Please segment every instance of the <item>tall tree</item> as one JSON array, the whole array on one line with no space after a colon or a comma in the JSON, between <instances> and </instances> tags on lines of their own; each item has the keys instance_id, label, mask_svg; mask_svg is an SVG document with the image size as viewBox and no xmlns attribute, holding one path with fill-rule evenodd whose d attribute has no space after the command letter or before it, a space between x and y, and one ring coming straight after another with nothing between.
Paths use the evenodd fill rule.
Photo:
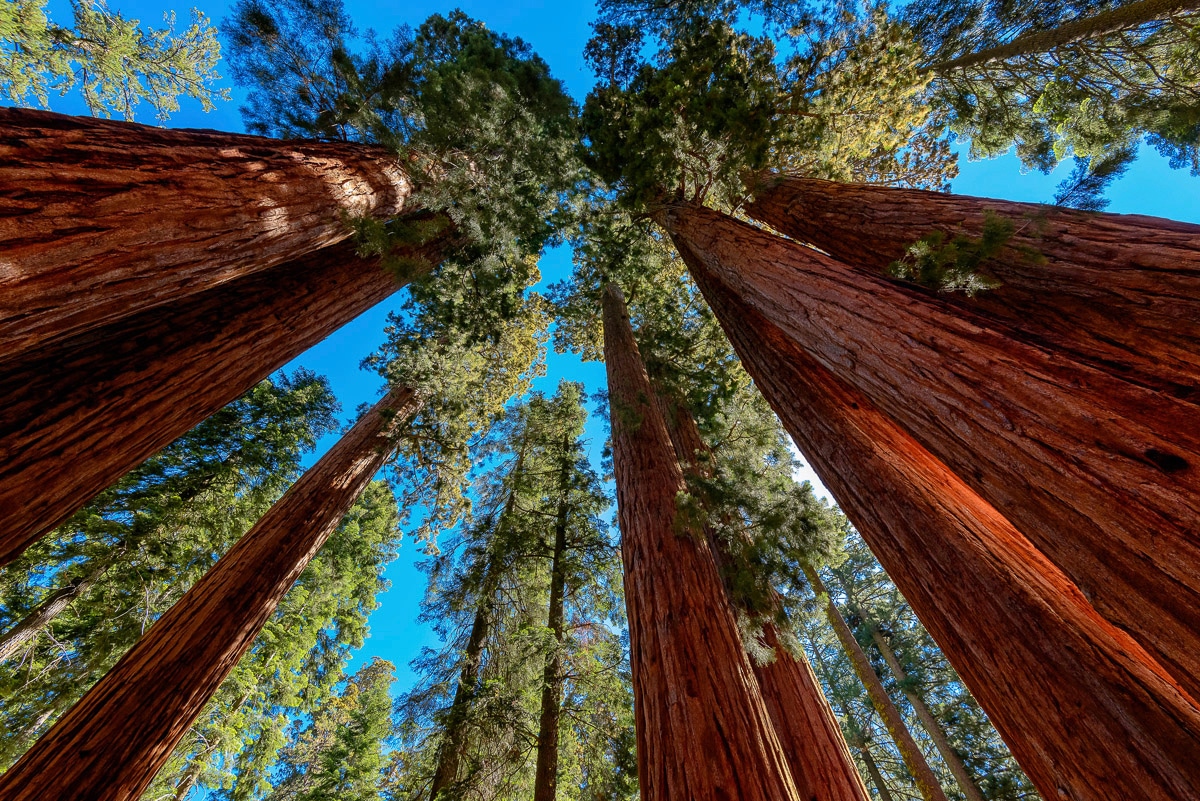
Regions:
<instances>
[{"instance_id":1,"label":"tall tree","mask_svg":"<svg viewBox=\"0 0 1200 801\"><path fill-rule=\"evenodd\" d=\"M841 184L813 179L781 177L759 191L745 210L755 219L792 238L821 249L845 265L868 272L897 274L896 264L902 265L910 282L945 291L980 273L1000 286L972 295L943 291L939 298L965 314L984 316L992 326L1033 345L1061 350L1067 356L1130 382L1183 398L1200 386L1200 312L1194 302L1200 291L1196 275L1200 254L1195 245L1200 232L1198 226L1130 215L1094 215L1029 204L877 186Z\"/></svg>"},{"instance_id":2,"label":"tall tree","mask_svg":"<svg viewBox=\"0 0 1200 801\"><path fill-rule=\"evenodd\" d=\"M678 246L694 254L688 265L716 276L818 362L863 393L1008 518L1071 578L1101 614L1133 635L1191 695L1196 696L1195 650L1190 643L1197 629L1190 598L1191 574L1200 559L1190 535L1190 509L1200 515L1200 473L1188 467L1200 452L1200 442L1185 432L1200 431L1200 409L1190 402L1126 383L1092 368L1059 359L1053 352L1004 336L921 291L899 286L882 277L851 272L834 260L713 211L692 205L668 211L665 220ZM947 421L959 419L966 409L971 425L948 429ZM824 321L819 330L806 322L811 316ZM1152 561L1146 560L1149 542L1154 542ZM952 348L954 370L945 368ZM906 336L880 336L889 330Z\"/></svg>"},{"instance_id":3,"label":"tall tree","mask_svg":"<svg viewBox=\"0 0 1200 801\"><path fill-rule=\"evenodd\" d=\"M151 455L179 437L345 323L397 291L403 283L380 269L379 260L358 258L351 243L342 243L263 272L39 349L7 365L0 380L0 442L8 457L0 471L0 509L9 523L0 542L0 563L9 561ZM392 256L404 258L413 278L441 259L447 233L424 245L398 249Z\"/></svg>"},{"instance_id":4,"label":"tall tree","mask_svg":"<svg viewBox=\"0 0 1200 801\"><path fill-rule=\"evenodd\" d=\"M703 259L687 250L683 254L744 364L806 457L864 537L998 728L1018 761L1044 795L1102 799L1126 794L1165 799L1195 792L1198 782L1190 767L1200 721L1190 698L1137 643L1099 616L1079 591L1038 550L957 476L873 405L867 397L793 345L785 334L705 270ZM1086 753L1058 733L1069 728L1078 734L1090 730ZM1096 743L1118 743L1122 746L1098 750Z\"/></svg>"},{"instance_id":5,"label":"tall tree","mask_svg":"<svg viewBox=\"0 0 1200 801\"><path fill-rule=\"evenodd\" d=\"M399 386L378 403L206 574L94 688L0 779L0 788L13 797L41 798L67 792L81 798L132 799L141 794L274 611L279 602L392 451L396 428L404 425L420 403L414 391ZM153 710L145 708L146 698L155 698ZM104 743L102 748L88 748L85 743Z\"/></svg>"},{"instance_id":6,"label":"tall tree","mask_svg":"<svg viewBox=\"0 0 1200 801\"><path fill-rule=\"evenodd\" d=\"M229 99L228 91L211 86L220 76L215 72L221 53L216 31L202 12L192 8L190 26L176 34L174 11L165 15L166 28L149 29L94 0L72 3L73 26L55 24L46 11L47 0L15 0L0 9L0 89L14 105L33 100L45 108L52 90L65 95L78 85L91 114L107 116L113 111L131 120L140 101L148 101L161 121L179 109L178 97L185 96L197 100L206 112L215 108L215 101Z\"/></svg>"},{"instance_id":7,"label":"tall tree","mask_svg":"<svg viewBox=\"0 0 1200 801\"><path fill-rule=\"evenodd\" d=\"M606 369L608 373L613 449L632 652L639 761L639 782L644 799L736 793L743 798L792 798L798 795L724 593L713 552L699 531L688 537L687 523L676 508L676 496L687 488L641 360L619 289L609 283L603 294ZM682 702L671 703L683 686L690 688ZM702 749L705 759L694 757Z\"/></svg>"}]
</instances>

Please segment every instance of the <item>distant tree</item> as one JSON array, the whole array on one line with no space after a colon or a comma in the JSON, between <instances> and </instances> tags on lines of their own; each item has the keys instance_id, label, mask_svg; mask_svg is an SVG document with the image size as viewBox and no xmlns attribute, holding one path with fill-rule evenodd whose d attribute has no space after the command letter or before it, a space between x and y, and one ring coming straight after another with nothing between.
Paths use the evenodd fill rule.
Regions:
<instances>
[{"instance_id":1,"label":"distant tree","mask_svg":"<svg viewBox=\"0 0 1200 801\"><path fill-rule=\"evenodd\" d=\"M215 101L228 101L229 91L212 85L222 77L215 70L222 54L216 30L202 12L192 9L189 28L176 34L174 11L164 15L165 28L151 29L108 8L104 0L72 0L73 25L69 26L54 24L46 11L47 0L12 0L0 7L0 91L15 105L31 101L48 108L50 91L65 95L78 86L92 115L109 116L114 112L131 121L140 102L148 101L160 121L179 109L179 96L196 99L206 112L215 109Z\"/></svg>"}]
</instances>

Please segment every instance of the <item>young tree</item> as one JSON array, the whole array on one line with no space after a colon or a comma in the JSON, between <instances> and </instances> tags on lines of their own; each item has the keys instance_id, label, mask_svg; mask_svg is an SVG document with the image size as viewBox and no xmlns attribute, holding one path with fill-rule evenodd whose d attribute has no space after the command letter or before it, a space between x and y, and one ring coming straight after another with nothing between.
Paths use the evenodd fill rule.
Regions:
<instances>
[{"instance_id":1,"label":"young tree","mask_svg":"<svg viewBox=\"0 0 1200 801\"><path fill-rule=\"evenodd\" d=\"M1165 799L1194 792L1198 778L1189 775L1200 719L1176 682L1127 635L1101 618L1068 579L965 483L873 405L867 397L793 345L786 334L704 271L701 257L686 250L682 253L739 356L799 447L864 537L993 721L1041 793L1100 799L1123 793ZM1088 749L1078 750L1079 739L1059 736L1067 728L1086 737ZM1097 743L1117 743L1122 746L1099 750Z\"/></svg>"},{"instance_id":2,"label":"young tree","mask_svg":"<svg viewBox=\"0 0 1200 801\"><path fill-rule=\"evenodd\" d=\"M229 99L228 91L211 86L221 77L215 71L221 52L215 29L200 11L192 9L190 27L176 34L174 11L164 15L165 29L148 29L110 9L100 0L84 0L72 3L73 25L69 28L53 23L46 11L47 0L15 0L0 7L0 89L12 103L20 105L32 100L46 108L51 90L65 95L78 85L92 115L108 116L114 111L131 121L140 102L148 101L161 121L178 109L180 95L197 100L206 112L215 109L215 101Z\"/></svg>"},{"instance_id":3,"label":"young tree","mask_svg":"<svg viewBox=\"0 0 1200 801\"><path fill-rule=\"evenodd\" d=\"M413 390L398 386L373 407L215 566L170 609L140 642L1 778L0 789L14 798L39 798L61 792L96 798L133 799L141 794L223 681L250 646L282 598L392 451L396 432L420 405ZM145 707L146 698L155 698L153 709ZM101 748L89 748L83 743L104 743Z\"/></svg>"}]
</instances>

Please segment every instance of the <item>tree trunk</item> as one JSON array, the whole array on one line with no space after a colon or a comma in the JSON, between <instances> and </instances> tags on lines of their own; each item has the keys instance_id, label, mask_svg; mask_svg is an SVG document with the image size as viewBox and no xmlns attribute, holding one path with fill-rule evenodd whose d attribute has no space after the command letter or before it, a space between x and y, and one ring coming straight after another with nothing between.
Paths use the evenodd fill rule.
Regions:
<instances>
[{"instance_id":1,"label":"tree trunk","mask_svg":"<svg viewBox=\"0 0 1200 801\"><path fill-rule=\"evenodd\" d=\"M811 565L804 563L802 568L818 598L824 596L825 614L862 682L875 709L880 715L923 798L927 801L948 801L939 781L911 734L900 712L888 695L879 677L833 601L818 573Z\"/></svg>"},{"instance_id":2,"label":"tree trunk","mask_svg":"<svg viewBox=\"0 0 1200 801\"><path fill-rule=\"evenodd\" d=\"M78 577L70 583L51 594L26 615L21 621L0 636L0 662L6 661L48 627L59 614L92 586L107 569L109 565L105 564L85 575Z\"/></svg>"},{"instance_id":3,"label":"tree trunk","mask_svg":"<svg viewBox=\"0 0 1200 801\"><path fill-rule=\"evenodd\" d=\"M1144 24L1183 12L1194 11L1200 7L1199 0L1137 0L1088 17L1065 22L1052 29L1031 31L1021 35L1009 42L925 67L920 71L944 74L952 70L1016 57L1042 54L1076 42L1097 38L1132 29Z\"/></svg>"},{"instance_id":4,"label":"tree trunk","mask_svg":"<svg viewBox=\"0 0 1200 801\"><path fill-rule=\"evenodd\" d=\"M816 246L844 264L877 275L903 256L919 237L938 231L950 239L959 234L979 238L987 212L1014 223L1015 232L1001 252L980 268L1003 285L968 298L961 293L939 293L938 300L1028 344L1055 351L1126 381L1200 404L1200 226L1143 216L1108 214L909 189L832 182L815 179L773 177L746 210L754 218L795 239Z\"/></svg>"},{"instance_id":5,"label":"tree trunk","mask_svg":"<svg viewBox=\"0 0 1200 801\"><path fill-rule=\"evenodd\" d=\"M489 549L477 609L464 653L464 659L453 701L447 714L446 733L438 754L438 762L431 784L430 801L436 801L443 792L457 780L461 762L466 748L466 726L471 704L478 690L479 670L485 645L490 629L495 597L503 572L499 559L499 547L493 544ZM515 510L516 490L515 485L510 491L492 534L497 539L500 530L512 516ZM528 438L525 434L511 474L515 481L520 480L526 453Z\"/></svg>"},{"instance_id":6,"label":"tree trunk","mask_svg":"<svg viewBox=\"0 0 1200 801\"><path fill-rule=\"evenodd\" d=\"M956 779L963 794L968 801L985 801L984 795L958 753L950 744L943 728L925 703L921 695L907 683L907 676L896 655L878 629L860 607L851 602L851 610L860 616L870 631L873 641L896 678L898 685L908 700L949 768Z\"/></svg>"},{"instance_id":7,"label":"tree trunk","mask_svg":"<svg viewBox=\"0 0 1200 801\"><path fill-rule=\"evenodd\" d=\"M677 243L693 249L693 274L704 270L779 329L791 343L860 392L1011 521L1073 580L1100 613L1131 634L1172 672L1194 698L1200 698L1200 470L1200 406L1139 387L1005 336L934 297L852 269L816 252L699 206L670 209L665 218Z\"/></svg>"},{"instance_id":8,"label":"tree trunk","mask_svg":"<svg viewBox=\"0 0 1200 801\"><path fill-rule=\"evenodd\" d=\"M0 565L9 562L133 468L316 343L395 292L401 285L372 261L356 258L352 244L342 243L272 269L40 349L0 369L0 517L6 524L0 535ZM435 241L415 252L434 262L444 242Z\"/></svg>"},{"instance_id":9,"label":"tree trunk","mask_svg":"<svg viewBox=\"0 0 1200 801\"><path fill-rule=\"evenodd\" d=\"M1069 579L992 507L859 392L795 346L790 337L712 276L703 260L678 238L680 251L746 367L796 443L995 724L1010 749L1045 798L1098 801L1136 798L1151 801L1200 797L1200 711L1167 673L1128 635L1099 616Z\"/></svg>"},{"instance_id":10,"label":"tree trunk","mask_svg":"<svg viewBox=\"0 0 1200 801\"><path fill-rule=\"evenodd\" d=\"M26 753L0 780L0 796L11 801L65 799L122 801L139 797L216 690L250 646L283 597L393 450L395 432L420 406L415 394L406 388L396 388L372 408L183 598L155 623L133 649Z\"/></svg>"},{"instance_id":11,"label":"tree trunk","mask_svg":"<svg viewBox=\"0 0 1200 801\"><path fill-rule=\"evenodd\" d=\"M565 456L559 486L561 494L555 522L555 537L552 560L550 593L547 622L554 639L553 650L547 657L544 668L540 719L534 785L534 801L556 801L559 740L559 724L563 684L560 654L564 633L564 606L566 578L566 540L569 506L571 460Z\"/></svg>"},{"instance_id":12,"label":"tree trunk","mask_svg":"<svg viewBox=\"0 0 1200 801\"><path fill-rule=\"evenodd\" d=\"M883 776L866 743L864 742L860 749L860 754L880 797L881 801L894 801L893 797L890 790L887 786Z\"/></svg>"},{"instance_id":13,"label":"tree trunk","mask_svg":"<svg viewBox=\"0 0 1200 801\"><path fill-rule=\"evenodd\" d=\"M603 295L604 334L615 472L634 687L639 784L643 801L665 801L685 798L799 801L797 792L743 646L708 542L702 533L676 530L676 497L686 486L662 417L658 411L619 289L609 284Z\"/></svg>"},{"instance_id":14,"label":"tree trunk","mask_svg":"<svg viewBox=\"0 0 1200 801\"><path fill-rule=\"evenodd\" d=\"M784 646L774 623L767 620L762 629L764 643L776 655L772 662L761 665L751 660L753 670L800 796L806 799L819 798L823 801L868 801L869 796L832 709L807 661L797 657ZM678 459L686 474L698 474L701 469L696 454L710 452L689 409L676 399L667 397L656 385L655 396L662 411ZM709 537L719 564L729 562L729 554L717 536Z\"/></svg>"},{"instance_id":15,"label":"tree trunk","mask_svg":"<svg viewBox=\"0 0 1200 801\"><path fill-rule=\"evenodd\" d=\"M99 326L299 257L350 237L347 217L399 215L412 188L395 156L380 148L354 144L287 141L209 131L172 130L125 122L13 108L0 110L0 341L5 342L0 362L41 343Z\"/></svg>"}]
</instances>

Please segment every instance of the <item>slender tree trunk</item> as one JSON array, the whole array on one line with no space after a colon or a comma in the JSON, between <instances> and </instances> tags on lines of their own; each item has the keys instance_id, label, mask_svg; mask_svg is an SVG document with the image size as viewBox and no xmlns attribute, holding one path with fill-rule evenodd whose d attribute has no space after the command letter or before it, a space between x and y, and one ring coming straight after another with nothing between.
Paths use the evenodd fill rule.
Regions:
<instances>
[{"instance_id":1,"label":"slender tree trunk","mask_svg":"<svg viewBox=\"0 0 1200 801\"><path fill-rule=\"evenodd\" d=\"M342 243L272 269L40 349L0 369L0 518L6 522L0 537L0 564L7 563L132 469L317 342L394 293L401 285L372 261L356 258L352 244ZM434 264L446 240L438 240L413 252Z\"/></svg>"},{"instance_id":2,"label":"slender tree trunk","mask_svg":"<svg viewBox=\"0 0 1200 801\"><path fill-rule=\"evenodd\" d=\"M678 245L692 249L694 273L705 270L780 330L799 349L860 392L1011 521L1072 579L1098 611L1153 653L1194 698L1200 698L1200 454L1200 406L1136 386L1006 336L935 298L879 277L852 270L816 252L700 206L670 209L666 220Z\"/></svg>"},{"instance_id":3,"label":"slender tree trunk","mask_svg":"<svg viewBox=\"0 0 1200 801\"><path fill-rule=\"evenodd\" d=\"M569 506L571 460L564 456L559 488L561 495L555 522L555 537L552 560L550 594L547 621L554 639L552 652L547 656L544 669L534 788L534 801L555 801L557 785L560 716L563 682L560 653L564 634L564 604L566 584L566 540ZM564 443L564 455L568 443Z\"/></svg>"},{"instance_id":4,"label":"slender tree trunk","mask_svg":"<svg viewBox=\"0 0 1200 801\"><path fill-rule=\"evenodd\" d=\"M111 322L301 256L350 237L347 216L389 217L400 213L411 190L410 180L394 156L381 148L353 144L287 141L209 131L172 130L125 122L12 108L0 112L0 363L36 345Z\"/></svg>"},{"instance_id":5,"label":"slender tree trunk","mask_svg":"<svg viewBox=\"0 0 1200 801\"><path fill-rule=\"evenodd\" d=\"M1003 284L970 298L961 293L939 293L940 301L1030 345L1056 351L1123 380L1200 404L1200 226L1143 216L1100 213L918 190L823 181L818 179L774 177L746 209L752 217L797 240L816 246L846 265L877 275L903 256L918 238L937 231L949 240L958 235L979 238L987 213L1011 222L1015 231L1001 252L980 267Z\"/></svg>"},{"instance_id":6,"label":"slender tree trunk","mask_svg":"<svg viewBox=\"0 0 1200 801\"><path fill-rule=\"evenodd\" d=\"M923 68L922 72L944 74L953 70L1016 57L1042 54L1076 42L1097 38L1135 28L1141 25L1179 13L1200 10L1200 0L1137 0L1088 17L1065 22L1052 29L1031 31L1021 35L1007 43L968 54Z\"/></svg>"},{"instance_id":7,"label":"slender tree trunk","mask_svg":"<svg viewBox=\"0 0 1200 801\"><path fill-rule=\"evenodd\" d=\"M503 572L499 560L499 548L493 544L489 550L479 597L479 602L463 656L463 665L453 701L447 714L446 733L438 754L438 762L431 784L430 801L437 801L441 794L456 781L467 744L466 737L469 710L478 690L480 668L484 648L490 629L496 595ZM509 492L492 536L496 538L515 512L516 486ZM528 439L524 436L511 474L514 482L521 480Z\"/></svg>"},{"instance_id":8,"label":"slender tree trunk","mask_svg":"<svg viewBox=\"0 0 1200 801\"><path fill-rule=\"evenodd\" d=\"M782 642L775 624L767 620L762 629L764 644L776 655L772 662L760 665L751 659L751 664L801 798L819 798L825 801L868 801L869 796L832 709L807 661L794 655ZM698 475L703 471L696 455L710 452L689 409L677 399L668 397L655 386L656 399L663 413L676 455L686 475ZM709 537L719 564L728 562L730 558L719 537Z\"/></svg>"},{"instance_id":9,"label":"slender tree trunk","mask_svg":"<svg viewBox=\"0 0 1200 801\"><path fill-rule=\"evenodd\" d=\"M122 801L139 797L216 690L250 646L283 597L393 450L396 431L420 406L415 394L406 388L395 388L378 403L193 587L148 632L131 651L28 751L0 780L0 796L11 801L66 799Z\"/></svg>"},{"instance_id":10,"label":"slender tree trunk","mask_svg":"<svg viewBox=\"0 0 1200 801\"><path fill-rule=\"evenodd\" d=\"M888 695L879 677L834 603L820 576L812 566L806 563L801 566L816 595L824 597L825 614L868 693L874 707L881 716L922 796L927 801L946 801L946 797L938 779L912 736L900 712Z\"/></svg>"},{"instance_id":11,"label":"slender tree trunk","mask_svg":"<svg viewBox=\"0 0 1200 801\"><path fill-rule=\"evenodd\" d=\"M1200 710L1153 658L1128 635L1099 616L1069 579L992 507L857 390L796 347L789 336L712 275L703 259L677 238L680 251L746 367L792 437L990 717L1015 756L1044 797L1096 801L1136 798L1151 801L1200 797Z\"/></svg>"},{"instance_id":12,"label":"slender tree trunk","mask_svg":"<svg viewBox=\"0 0 1200 801\"><path fill-rule=\"evenodd\" d=\"M893 797L890 790L887 786L883 776L865 741L860 748L860 754L871 778L882 801L894 801Z\"/></svg>"},{"instance_id":13,"label":"slender tree trunk","mask_svg":"<svg viewBox=\"0 0 1200 801\"><path fill-rule=\"evenodd\" d=\"M636 344L621 293L609 284L603 294L604 337L626 601L628 610L638 753L638 778L643 801L692 798L795 801L799 798L738 632L709 543L702 533L676 532L676 497L686 486Z\"/></svg>"},{"instance_id":14,"label":"slender tree trunk","mask_svg":"<svg viewBox=\"0 0 1200 801\"><path fill-rule=\"evenodd\" d=\"M104 564L85 575L77 578L51 594L14 626L0 636L0 662L5 661L18 652L25 645L31 642L43 631L77 598L84 594L107 569L109 564Z\"/></svg>"},{"instance_id":15,"label":"slender tree trunk","mask_svg":"<svg viewBox=\"0 0 1200 801\"><path fill-rule=\"evenodd\" d=\"M852 601L851 608L854 613L859 615L870 631L872 639L895 677L898 685L910 703L959 785L961 791L968 801L985 801L985 797L959 755L951 745L942 726L929 709L921 695L907 683L907 675L890 645L864 611Z\"/></svg>"}]
</instances>

